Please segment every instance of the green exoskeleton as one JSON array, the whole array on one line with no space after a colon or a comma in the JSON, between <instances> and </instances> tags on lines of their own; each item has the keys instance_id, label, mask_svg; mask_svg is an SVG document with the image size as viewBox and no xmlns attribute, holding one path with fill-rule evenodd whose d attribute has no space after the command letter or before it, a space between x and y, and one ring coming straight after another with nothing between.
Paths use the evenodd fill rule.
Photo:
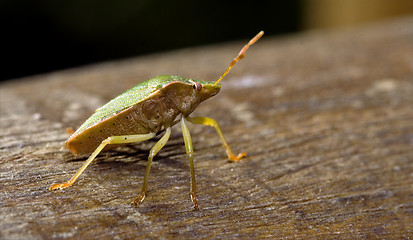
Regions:
<instances>
[{"instance_id":1,"label":"green exoskeleton","mask_svg":"<svg viewBox=\"0 0 413 240\"><path fill-rule=\"evenodd\" d=\"M164 146L169 139L172 125L180 123L186 148L186 152L189 158L190 172L191 177L190 196L196 210L198 206L196 195L196 186L192 142L186 121L196 124L201 124L211 126L215 128L225 148L230 161L237 161L246 156L245 152L234 156L216 121L207 117L193 117L189 116L201 102L217 94L221 88L220 82L237 62L245 56L245 51L265 33L261 31L245 45L220 78L214 82L199 81L175 76L164 75L156 77L141 83L120 95L101 107L74 132L67 140L63 148L67 148L75 154L93 152L84 164L68 182L60 184L54 184L48 189L53 190L62 189L72 185L85 169L106 146L112 144L120 144L144 141L152 138L161 132L165 132L158 142L151 148L148 159L141 194L132 204L137 205L143 201L147 192L148 178L153 158Z\"/></svg>"}]
</instances>

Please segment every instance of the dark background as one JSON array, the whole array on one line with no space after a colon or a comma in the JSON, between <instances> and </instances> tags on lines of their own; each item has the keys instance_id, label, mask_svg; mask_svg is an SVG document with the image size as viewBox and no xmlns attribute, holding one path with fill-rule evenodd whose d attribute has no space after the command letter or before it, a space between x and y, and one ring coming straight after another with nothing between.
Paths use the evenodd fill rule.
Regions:
<instances>
[{"instance_id":1,"label":"dark background","mask_svg":"<svg viewBox=\"0 0 413 240\"><path fill-rule=\"evenodd\" d=\"M3 66L1 72L0 80L15 78L102 61L125 58L150 53L240 39L246 39L251 37L261 30L265 30L266 35L278 34L298 31L300 27L300 0L288 1L264 1L259 4L249 5L243 2L215 1L198 1L182 0L176 1L156 0L128 0L120 1L104 0L86 1L82 0L60 1L30 1L2 0L0 4L0 17Z\"/></svg>"},{"instance_id":2,"label":"dark background","mask_svg":"<svg viewBox=\"0 0 413 240\"><path fill-rule=\"evenodd\" d=\"M413 1L409 0L333 0L306 0L231 2L227 1L153 0L72 0L68 1L44 0L0 0L0 40L2 64L0 70L0 81L27 76L99 62L124 58L176 49L235 40L247 40L261 30L265 30L266 36L284 34L317 28L332 28L353 26L366 22L413 13Z\"/></svg>"}]
</instances>

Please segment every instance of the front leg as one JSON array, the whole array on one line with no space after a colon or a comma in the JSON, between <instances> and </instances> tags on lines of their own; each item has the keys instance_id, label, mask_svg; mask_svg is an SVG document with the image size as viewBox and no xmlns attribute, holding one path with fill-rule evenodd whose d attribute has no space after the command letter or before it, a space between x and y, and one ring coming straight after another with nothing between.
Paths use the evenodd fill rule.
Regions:
<instances>
[{"instance_id":1,"label":"front leg","mask_svg":"<svg viewBox=\"0 0 413 240\"><path fill-rule=\"evenodd\" d=\"M191 178L190 195L192 201L194 205L194 209L198 211L198 204L196 196L196 185L195 174L193 156L193 147L191 138L189 130L187 126L186 125L184 117L182 115L181 123L181 127L184 140L187 154L189 159L190 171Z\"/></svg>"},{"instance_id":2,"label":"front leg","mask_svg":"<svg viewBox=\"0 0 413 240\"><path fill-rule=\"evenodd\" d=\"M215 120L207 117L194 117L192 118L188 116L185 119L195 124L199 124L211 126L215 128L226 150L228 157L229 161L237 161L241 159L242 158L246 157L246 153L243 152L235 156L231 150L219 126Z\"/></svg>"}]
</instances>

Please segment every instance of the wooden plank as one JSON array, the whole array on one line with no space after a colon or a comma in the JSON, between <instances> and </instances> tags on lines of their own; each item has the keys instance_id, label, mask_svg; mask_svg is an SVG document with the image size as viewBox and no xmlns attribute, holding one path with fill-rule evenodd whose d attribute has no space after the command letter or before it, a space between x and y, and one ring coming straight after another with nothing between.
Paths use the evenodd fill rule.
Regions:
<instances>
[{"instance_id":1,"label":"wooden plank","mask_svg":"<svg viewBox=\"0 0 413 240\"><path fill-rule=\"evenodd\" d=\"M229 163L213 128L190 125L195 151L200 211L193 211L189 196L189 168L180 129L175 127L170 141L154 160L150 177L148 197L137 209L129 204L140 192L148 151L155 141L121 147L117 150L101 154L72 187L56 192L47 191L50 184L68 180L88 156L58 150L67 136L65 128L79 126L97 107L139 82L162 73L215 81L244 42L174 52L90 66L12 81L1 85L0 125L1 177L0 206L1 210L0 239L33 239L56 238L76 239L151 238L246 238L324 239L411 238L413 234L413 59L413 18L408 18L362 28L336 32L313 32L282 38L266 36L248 51L247 55L222 83L224 88L220 94L204 103L194 112L192 116L208 116L217 120L235 152L246 151L249 157L237 163Z\"/></svg>"}]
</instances>

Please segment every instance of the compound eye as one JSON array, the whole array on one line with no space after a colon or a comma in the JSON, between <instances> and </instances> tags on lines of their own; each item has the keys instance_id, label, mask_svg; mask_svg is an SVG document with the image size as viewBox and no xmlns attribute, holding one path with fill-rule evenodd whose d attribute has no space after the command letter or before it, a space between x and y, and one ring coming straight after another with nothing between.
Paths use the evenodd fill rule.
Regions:
<instances>
[{"instance_id":1,"label":"compound eye","mask_svg":"<svg viewBox=\"0 0 413 240\"><path fill-rule=\"evenodd\" d=\"M202 87L202 84L198 83L199 82L194 82L193 88L197 90L197 91L201 91Z\"/></svg>"}]
</instances>

